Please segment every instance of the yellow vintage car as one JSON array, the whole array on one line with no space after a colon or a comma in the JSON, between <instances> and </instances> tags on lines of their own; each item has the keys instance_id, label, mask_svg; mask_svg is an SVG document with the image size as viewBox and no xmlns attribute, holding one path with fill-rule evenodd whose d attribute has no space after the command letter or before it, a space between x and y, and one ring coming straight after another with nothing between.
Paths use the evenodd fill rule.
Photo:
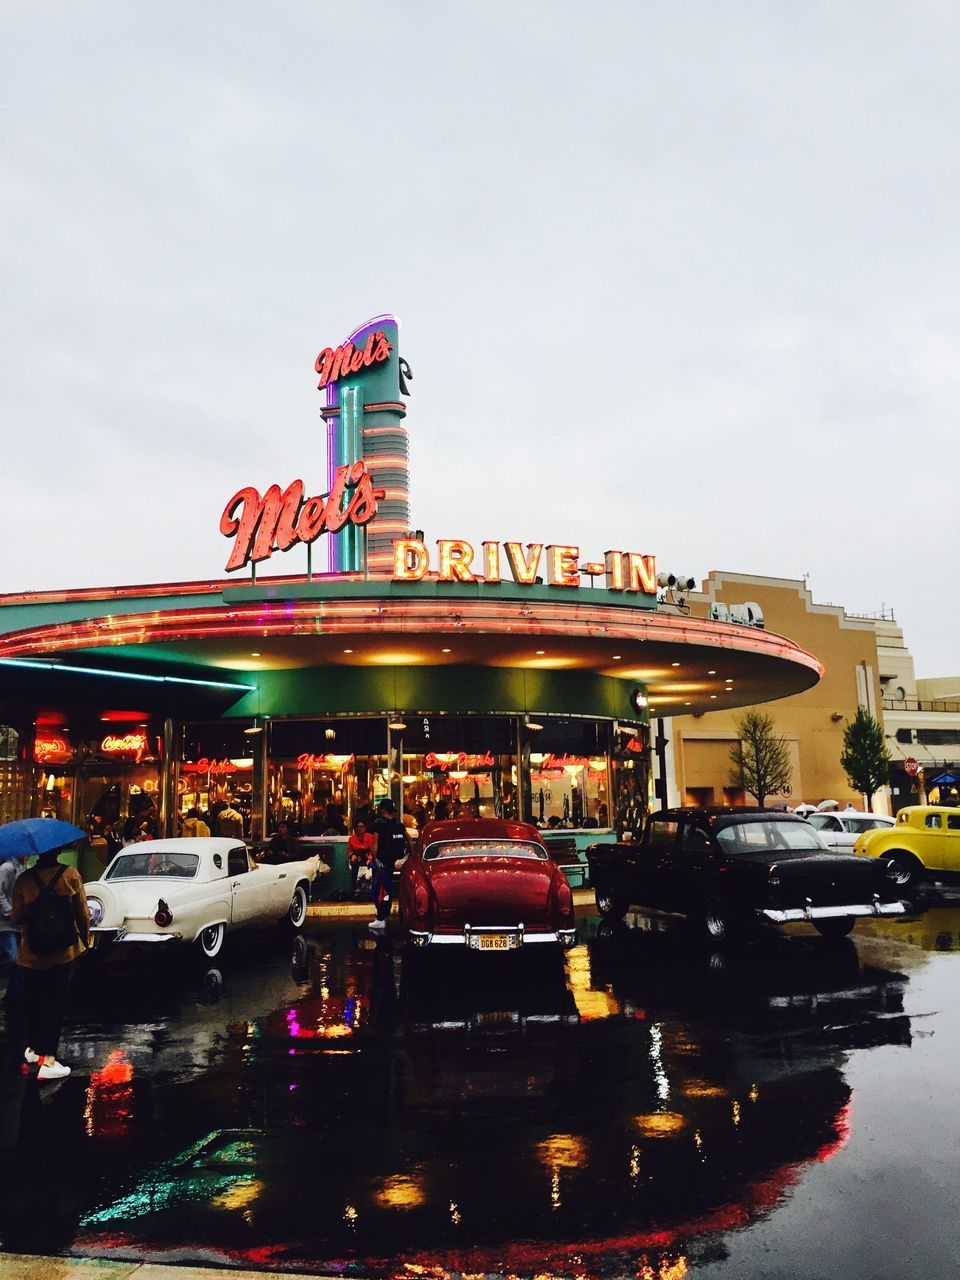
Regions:
<instances>
[{"instance_id":1,"label":"yellow vintage car","mask_svg":"<svg viewBox=\"0 0 960 1280\"><path fill-rule=\"evenodd\" d=\"M899 888L904 889L930 878L938 878L937 873L944 875L960 875L960 808L932 806L909 806L900 810L893 826L866 832L859 836L854 846L854 852L860 855L886 858L889 862L889 878Z\"/></svg>"}]
</instances>

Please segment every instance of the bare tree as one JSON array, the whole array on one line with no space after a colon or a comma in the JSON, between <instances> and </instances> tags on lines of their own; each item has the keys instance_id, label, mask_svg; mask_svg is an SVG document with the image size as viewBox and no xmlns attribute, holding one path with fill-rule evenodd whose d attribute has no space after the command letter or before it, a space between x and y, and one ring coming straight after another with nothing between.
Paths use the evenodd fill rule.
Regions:
<instances>
[{"instance_id":1,"label":"bare tree","mask_svg":"<svg viewBox=\"0 0 960 1280\"><path fill-rule=\"evenodd\" d=\"M748 710L734 721L740 738L730 750L731 776L732 783L755 796L760 808L764 808L766 797L781 791L790 781L791 773L789 750L785 738L776 734L773 718L762 711Z\"/></svg>"}]
</instances>

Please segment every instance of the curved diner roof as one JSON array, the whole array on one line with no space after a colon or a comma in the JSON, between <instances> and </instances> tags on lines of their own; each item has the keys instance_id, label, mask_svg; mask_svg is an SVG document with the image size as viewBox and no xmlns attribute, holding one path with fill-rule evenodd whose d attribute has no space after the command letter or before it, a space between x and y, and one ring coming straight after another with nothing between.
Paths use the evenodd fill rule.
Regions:
<instances>
[{"instance_id":1,"label":"curved diner roof","mask_svg":"<svg viewBox=\"0 0 960 1280\"><path fill-rule=\"evenodd\" d=\"M642 607L636 597L602 588L480 583L397 582L346 575L177 584L0 596L0 663L50 662L63 670L87 660L103 670L112 664L166 672L206 669L211 679L250 679L249 673L324 667L383 668L463 666L592 673L648 688L651 714L695 713L754 704L801 692L816 684L824 670L818 660L788 639L760 629L684 616L672 608Z\"/></svg>"}]
</instances>

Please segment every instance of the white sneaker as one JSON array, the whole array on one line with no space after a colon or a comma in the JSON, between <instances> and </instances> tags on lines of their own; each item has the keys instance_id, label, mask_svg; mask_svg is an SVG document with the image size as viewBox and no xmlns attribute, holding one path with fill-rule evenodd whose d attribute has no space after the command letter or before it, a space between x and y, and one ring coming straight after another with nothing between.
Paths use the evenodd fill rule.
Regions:
<instances>
[{"instance_id":1,"label":"white sneaker","mask_svg":"<svg viewBox=\"0 0 960 1280\"><path fill-rule=\"evenodd\" d=\"M377 931L384 931L386 928L386 922L382 920L377 919L368 923L368 927L370 930Z\"/></svg>"},{"instance_id":2,"label":"white sneaker","mask_svg":"<svg viewBox=\"0 0 960 1280\"><path fill-rule=\"evenodd\" d=\"M33 1065L39 1062L39 1056L29 1047L27 1047L24 1052L24 1061L28 1064Z\"/></svg>"},{"instance_id":3,"label":"white sneaker","mask_svg":"<svg viewBox=\"0 0 960 1280\"><path fill-rule=\"evenodd\" d=\"M71 1074L71 1068L55 1059L52 1063L48 1062L44 1062L39 1068L38 1075L38 1080L43 1081L51 1081L63 1079Z\"/></svg>"}]
</instances>

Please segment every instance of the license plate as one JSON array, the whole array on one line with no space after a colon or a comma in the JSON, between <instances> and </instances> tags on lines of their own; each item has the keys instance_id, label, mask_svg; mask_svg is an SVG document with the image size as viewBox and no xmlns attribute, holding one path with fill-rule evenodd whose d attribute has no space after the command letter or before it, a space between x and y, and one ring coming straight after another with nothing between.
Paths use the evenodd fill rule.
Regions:
<instances>
[{"instance_id":1,"label":"license plate","mask_svg":"<svg viewBox=\"0 0 960 1280\"><path fill-rule=\"evenodd\" d=\"M510 949L511 940L508 934L482 934L473 936L472 941L476 949L485 950L504 951Z\"/></svg>"}]
</instances>

